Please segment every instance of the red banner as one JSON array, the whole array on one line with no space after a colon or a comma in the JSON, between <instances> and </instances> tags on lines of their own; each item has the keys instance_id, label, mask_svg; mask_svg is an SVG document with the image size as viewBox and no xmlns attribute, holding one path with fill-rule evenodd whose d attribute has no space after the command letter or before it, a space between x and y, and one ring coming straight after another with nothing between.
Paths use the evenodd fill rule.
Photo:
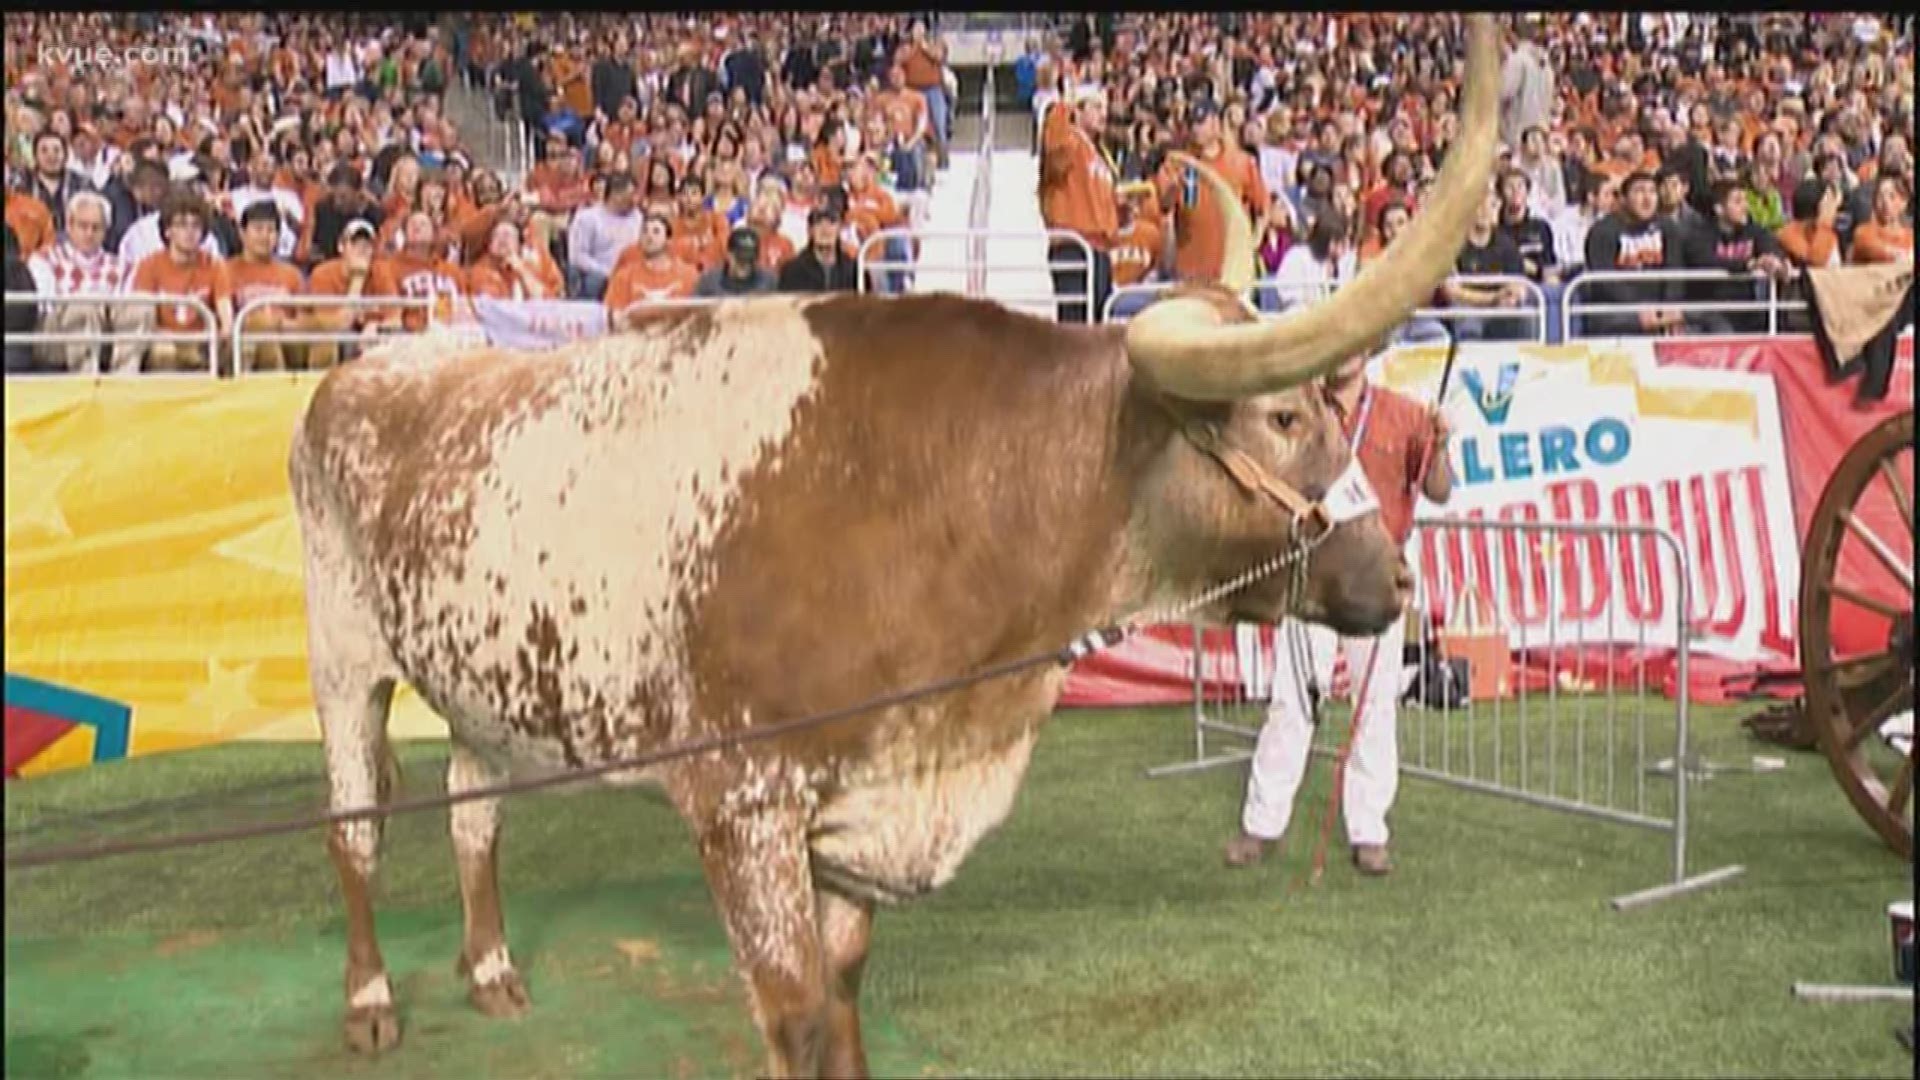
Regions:
<instances>
[{"instance_id":1,"label":"red banner","mask_svg":"<svg viewBox=\"0 0 1920 1080\"><path fill-rule=\"evenodd\" d=\"M1912 406L1913 337L1901 338L1891 390L1886 400L1864 408L1854 406L1855 379L1830 384L1818 347L1810 337L1721 338L1709 341L1660 340L1653 352L1659 366L1769 375L1777 392L1797 540L1804 540L1811 514L1842 456L1873 426ZM1186 627L1157 627L1120 647L1082 662L1069 676L1061 702L1069 707L1159 704L1192 700L1192 638ZM1522 681L1537 689L1547 683L1549 666L1562 672L1578 666L1586 679L1644 680L1648 687L1670 695L1680 690L1671 649L1627 649L1617 643L1516 657ZM1769 621L1765 655L1736 661L1690 650L1689 696L1696 701L1726 701L1750 692L1758 675L1797 669L1797 617ZM1833 628L1835 647L1841 654L1886 647L1886 619L1848 604L1836 604ZM1837 581L1865 595L1906 602L1886 571L1857 543L1843 546ZM1911 533L1881 485L1862 501L1858 515L1875 534L1906 545L1911 560ZM1235 634L1209 633L1203 672L1211 694L1224 688L1213 683L1236 681ZM1797 612L1796 583L1769 576L1760 586L1773 595L1753 598L1761 610ZM1706 494L1751 495L1758 483L1739 485L1704 473L1688 481L1699 503ZM1714 552L1706 549L1718 529L1697 530L1693 542L1696 575L1711 581ZM1761 519L1750 510L1740 519L1749 524Z\"/></svg>"}]
</instances>

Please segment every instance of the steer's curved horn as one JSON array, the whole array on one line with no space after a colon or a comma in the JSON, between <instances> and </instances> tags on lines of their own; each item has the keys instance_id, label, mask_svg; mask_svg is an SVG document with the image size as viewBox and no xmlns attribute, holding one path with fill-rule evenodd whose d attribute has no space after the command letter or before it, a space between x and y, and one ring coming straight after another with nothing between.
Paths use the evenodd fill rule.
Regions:
<instances>
[{"instance_id":1,"label":"steer's curved horn","mask_svg":"<svg viewBox=\"0 0 1920 1080\"><path fill-rule=\"evenodd\" d=\"M1429 202L1381 257L1332 297L1297 309L1276 321L1220 325L1220 313L1210 302L1195 298L1173 298L1154 305L1128 324L1126 345L1129 357L1165 391L1194 400L1228 400L1281 389L1313 379L1377 341L1406 319L1451 271L1465 237L1488 189L1497 135L1500 46L1494 17L1482 14L1468 17L1468 60L1461 100L1461 133L1452 145ZM1228 212L1229 255L1238 199L1221 199Z\"/></svg>"}]
</instances>

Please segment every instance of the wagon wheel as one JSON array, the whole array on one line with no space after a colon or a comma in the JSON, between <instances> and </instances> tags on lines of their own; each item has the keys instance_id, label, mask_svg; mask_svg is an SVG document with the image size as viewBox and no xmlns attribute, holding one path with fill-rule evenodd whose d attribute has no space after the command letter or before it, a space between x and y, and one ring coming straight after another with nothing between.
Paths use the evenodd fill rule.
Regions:
<instances>
[{"instance_id":1,"label":"wagon wheel","mask_svg":"<svg viewBox=\"0 0 1920 1080\"><path fill-rule=\"evenodd\" d=\"M1800 602L1800 652L1806 692L1806 717L1838 781L1859 814L1886 843L1906 859L1913 854L1912 802L1915 762L1912 741L1903 755L1879 735L1883 723L1914 707L1913 455L1914 415L1911 411L1886 419L1847 451L1824 491L1811 520L1803 553ZM1871 640L1836 641L1835 612L1845 612L1851 627L1871 627ZM1843 561L1854 577L1847 585L1840 582Z\"/></svg>"}]
</instances>

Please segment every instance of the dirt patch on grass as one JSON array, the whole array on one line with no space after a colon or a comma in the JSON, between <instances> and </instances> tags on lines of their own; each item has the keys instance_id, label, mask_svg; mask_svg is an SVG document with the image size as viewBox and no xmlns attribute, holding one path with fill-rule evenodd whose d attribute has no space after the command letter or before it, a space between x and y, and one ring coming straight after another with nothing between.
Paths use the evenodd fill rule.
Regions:
<instances>
[{"instance_id":1,"label":"dirt patch on grass","mask_svg":"<svg viewBox=\"0 0 1920 1080\"><path fill-rule=\"evenodd\" d=\"M159 941L154 947L155 955L164 958L203 949L219 942L222 938L221 933L210 930L192 930L183 933L172 935Z\"/></svg>"}]
</instances>

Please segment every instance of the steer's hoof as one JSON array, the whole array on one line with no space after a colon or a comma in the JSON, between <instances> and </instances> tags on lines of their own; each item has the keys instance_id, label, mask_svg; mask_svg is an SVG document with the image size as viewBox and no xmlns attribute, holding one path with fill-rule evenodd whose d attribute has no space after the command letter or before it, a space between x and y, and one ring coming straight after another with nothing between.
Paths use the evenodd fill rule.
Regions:
<instances>
[{"instance_id":1,"label":"steer's hoof","mask_svg":"<svg viewBox=\"0 0 1920 1080\"><path fill-rule=\"evenodd\" d=\"M350 1049L357 1053L376 1055L396 1047L400 1040L400 1027L393 1006L386 1005L350 1009L344 1025L344 1037Z\"/></svg>"},{"instance_id":2,"label":"steer's hoof","mask_svg":"<svg viewBox=\"0 0 1920 1080\"><path fill-rule=\"evenodd\" d=\"M495 981L485 985L475 985L470 989L469 999L475 1008L485 1016L496 1019L509 1019L524 1016L531 1008L530 996L518 973L510 970Z\"/></svg>"}]
</instances>

